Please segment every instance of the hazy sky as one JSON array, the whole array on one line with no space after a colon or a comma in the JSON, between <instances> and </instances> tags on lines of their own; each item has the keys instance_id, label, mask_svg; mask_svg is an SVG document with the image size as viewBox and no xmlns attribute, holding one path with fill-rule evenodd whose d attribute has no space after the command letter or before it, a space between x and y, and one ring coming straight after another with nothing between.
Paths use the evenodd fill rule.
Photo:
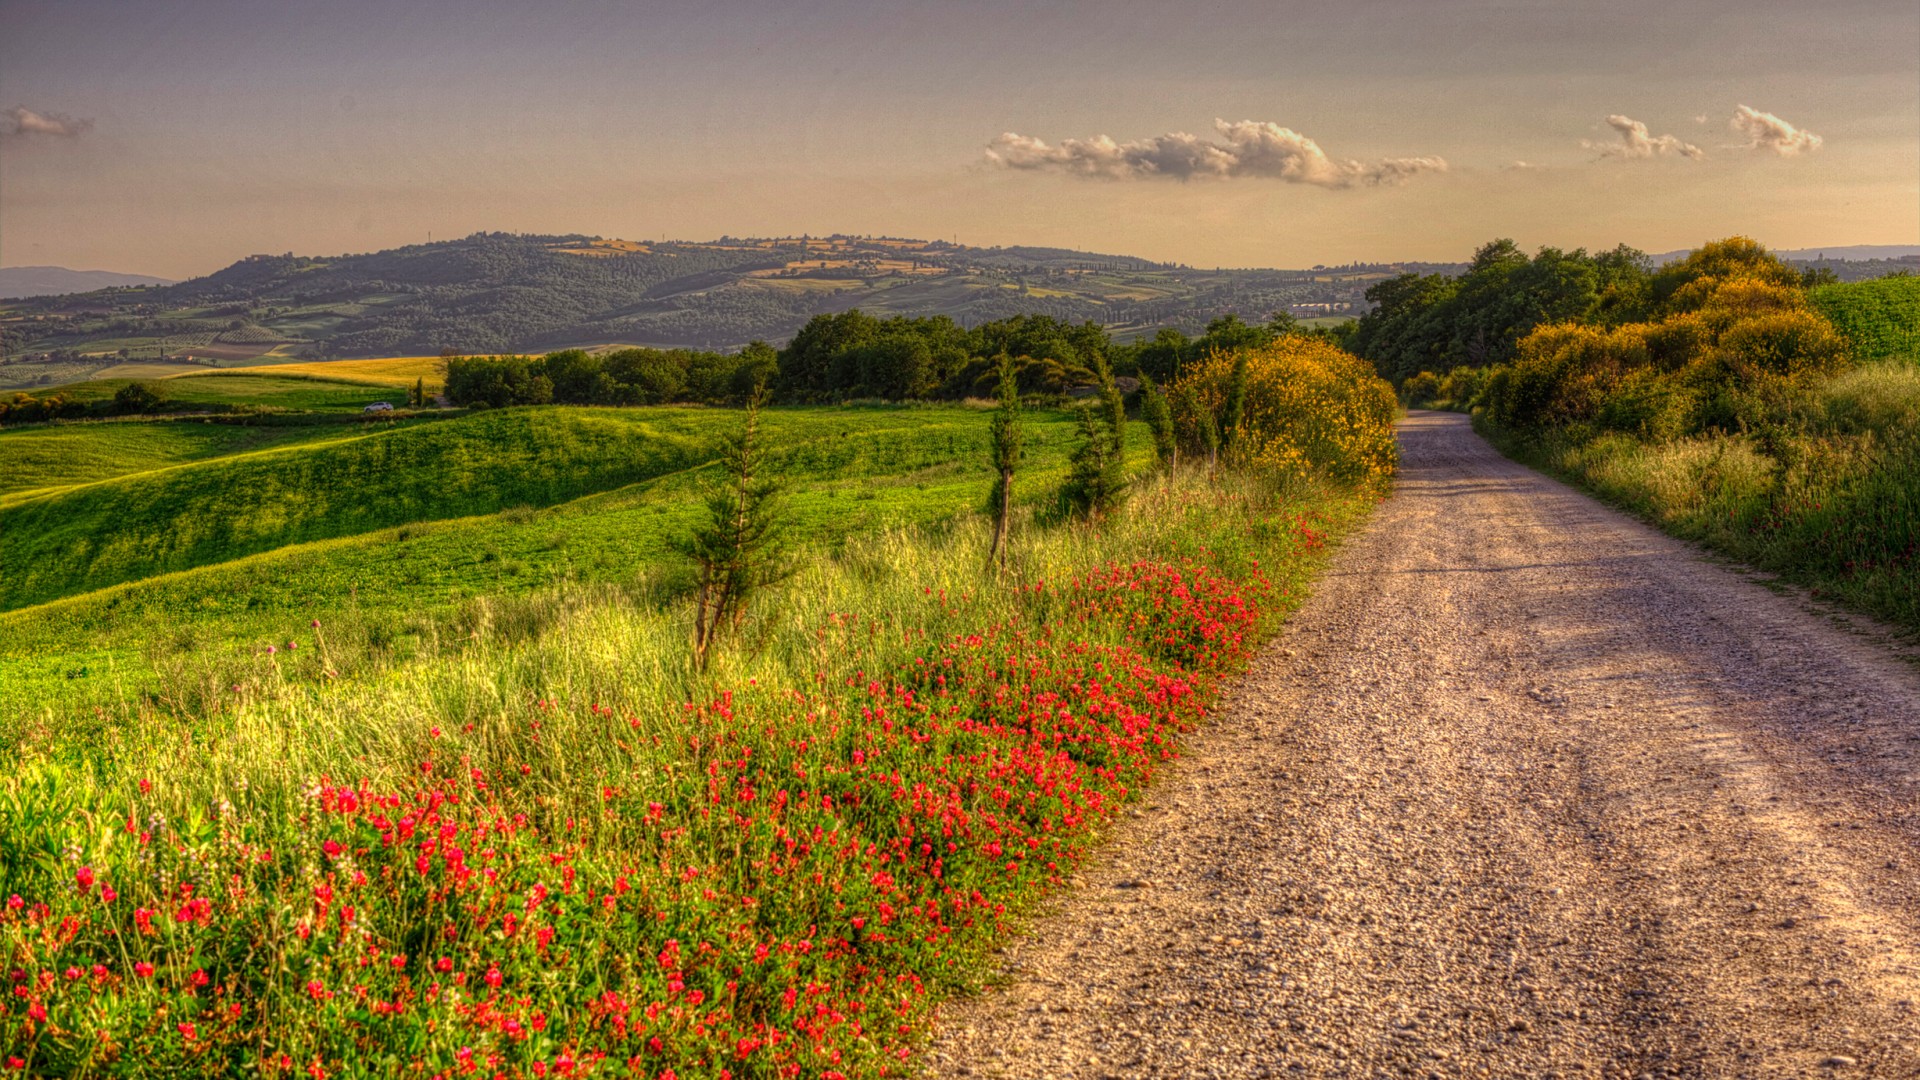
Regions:
<instances>
[{"instance_id":1,"label":"hazy sky","mask_svg":"<svg viewBox=\"0 0 1920 1080\"><path fill-rule=\"evenodd\" d=\"M0 262L191 276L254 252L342 253L487 230L591 233L635 239L844 232L1067 246L1213 266L1296 266L1364 259L1455 259L1494 235L1539 244L1676 248L1741 231L1777 247L1920 242L1920 5L1910 0L1499 0L1345 0L1341 3L723 2L132 0L0 0Z\"/></svg>"}]
</instances>

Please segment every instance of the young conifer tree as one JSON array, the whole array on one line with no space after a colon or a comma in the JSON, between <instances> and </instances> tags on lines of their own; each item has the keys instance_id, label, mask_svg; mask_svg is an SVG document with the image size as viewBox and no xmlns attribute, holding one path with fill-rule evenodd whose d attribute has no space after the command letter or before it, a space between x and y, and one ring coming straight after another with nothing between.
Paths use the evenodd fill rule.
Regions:
<instances>
[{"instance_id":1,"label":"young conifer tree","mask_svg":"<svg viewBox=\"0 0 1920 1080\"><path fill-rule=\"evenodd\" d=\"M1172 413L1167 397L1144 370L1141 374L1142 403L1141 408L1142 415L1152 434L1157 460L1169 473L1176 467L1178 450Z\"/></svg>"},{"instance_id":2,"label":"young conifer tree","mask_svg":"<svg viewBox=\"0 0 1920 1080\"><path fill-rule=\"evenodd\" d=\"M1191 383L1184 383L1176 388L1174 402L1178 426L1176 430L1177 438L1188 446L1194 453L1205 456L1210 476L1216 467L1219 444L1219 429L1213 414Z\"/></svg>"},{"instance_id":3,"label":"young conifer tree","mask_svg":"<svg viewBox=\"0 0 1920 1080\"><path fill-rule=\"evenodd\" d=\"M417 378L412 394L413 400L411 403L415 408L424 408L426 404L426 397L423 378Z\"/></svg>"},{"instance_id":4,"label":"young conifer tree","mask_svg":"<svg viewBox=\"0 0 1920 1080\"><path fill-rule=\"evenodd\" d=\"M1220 426L1219 441L1223 449L1232 451L1244 418L1249 378L1249 365L1246 353L1242 350L1237 357L1231 374L1224 414Z\"/></svg>"},{"instance_id":5,"label":"young conifer tree","mask_svg":"<svg viewBox=\"0 0 1920 1080\"><path fill-rule=\"evenodd\" d=\"M1012 503L1014 474L1020 456L1021 440L1020 396L1012 358L1003 353L999 358L998 406L991 420L991 452L998 479L991 493L990 502L994 519L994 532L989 561L997 567L1004 567Z\"/></svg>"},{"instance_id":6,"label":"young conifer tree","mask_svg":"<svg viewBox=\"0 0 1920 1080\"><path fill-rule=\"evenodd\" d=\"M1117 460L1124 461L1126 416L1124 400L1116 384L1109 364L1104 356L1096 356L1096 372L1099 379L1099 393L1102 415L1111 437L1113 454Z\"/></svg>"},{"instance_id":7,"label":"young conifer tree","mask_svg":"<svg viewBox=\"0 0 1920 1080\"><path fill-rule=\"evenodd\" d=\"M1061 494L1070 512L1097 524L1120 505L1124 497L1126 483L1111 429L1097 417L1093 408L1083 402L1077 410L1079 445L1070 456L1070 472Z\"/></svg>"},{"instance_id":8,"label":"young conifer tree","mask_svg":"<svg viewBox=\"0 0 1920 1080\"><path fill-rule=\"evenodd\" d=\"M708 520L680 545L681 552L694 561L697 572L694 648L696 663L705 669L712 644L722 630L737 630L754 595L792 572L782 554L781 486L771 474L759 424L766 395L763 383L750 397L743 430L723 443L721 459L724 481L707 493Z\"/></svg>"}]
</instances>

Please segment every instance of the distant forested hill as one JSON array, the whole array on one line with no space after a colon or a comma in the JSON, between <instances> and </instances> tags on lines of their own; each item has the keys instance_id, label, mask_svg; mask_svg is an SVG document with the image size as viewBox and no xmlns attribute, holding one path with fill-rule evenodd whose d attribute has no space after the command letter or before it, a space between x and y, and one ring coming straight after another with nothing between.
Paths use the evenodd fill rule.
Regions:
<instances>
[{"instance_id":1,"label":"distant forested hill","mask_svg":"<svg viewBox=\"0 0 1920 1080\"><path fill-rule=\"evenodd\" d=\"M487 233L455 240L345 256L255 255L202 278L158 287L110 289L0 303L0 338L10 370L0 370L0 386L32 384L33 365L66 373L118 363L227 365L275 359L543 351L568 345L630 344L734 348L756 339L781 342L815 315L859 308L878 315L948 315L965 326L1025 313L1096 322L1124 336L1168 325L1196 331L1225 313L1261 322L1277 311L1304 317L1357 314L1367 285L1412 267L1389 265L1306 270L1205 270L1132 258L1045 248L973 248L938 242L866 237L791 238L685 243Z\"/></svg>"}]
</instances>

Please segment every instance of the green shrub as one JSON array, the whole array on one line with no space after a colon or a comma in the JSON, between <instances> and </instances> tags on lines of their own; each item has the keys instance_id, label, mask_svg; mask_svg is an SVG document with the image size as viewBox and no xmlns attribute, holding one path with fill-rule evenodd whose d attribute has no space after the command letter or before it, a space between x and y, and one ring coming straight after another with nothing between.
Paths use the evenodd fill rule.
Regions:
<instances>
[{"instance_id":1,"label":"green shrub","mask_svg":"<svg viewBox=\"0 0 1920 1080\"><path fill-rule=\"evenodd\" d=\"M1430 405L1440 397L1441 379L1430 371L1422 371L1404 381L1400 389L1400 397L1403 403L1409 406L1418 407Z\"/></svg>"}]
</instances>

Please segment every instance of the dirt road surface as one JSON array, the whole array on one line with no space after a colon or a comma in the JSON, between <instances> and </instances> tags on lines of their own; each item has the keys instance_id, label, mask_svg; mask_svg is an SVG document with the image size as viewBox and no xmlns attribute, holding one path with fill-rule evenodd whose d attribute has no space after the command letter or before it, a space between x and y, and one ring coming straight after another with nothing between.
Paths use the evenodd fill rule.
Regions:
<instances>
[{"instance_id":1,"label":"dirt road surface","mask_svg":"<svg viewBox=\"0 0 1920 1080\"><path fill-rule=\"evenodd\" d=\"M1920 672L1893 642L1835 620L1496 454L1456 415L1415 413L1402 428L1403 480L1188 755L1061 902L1003 957L1004 986L950 1009L927 1063L931 1076L1082 1077L1920 1077Z\"/></svg>"}]
</instances>

